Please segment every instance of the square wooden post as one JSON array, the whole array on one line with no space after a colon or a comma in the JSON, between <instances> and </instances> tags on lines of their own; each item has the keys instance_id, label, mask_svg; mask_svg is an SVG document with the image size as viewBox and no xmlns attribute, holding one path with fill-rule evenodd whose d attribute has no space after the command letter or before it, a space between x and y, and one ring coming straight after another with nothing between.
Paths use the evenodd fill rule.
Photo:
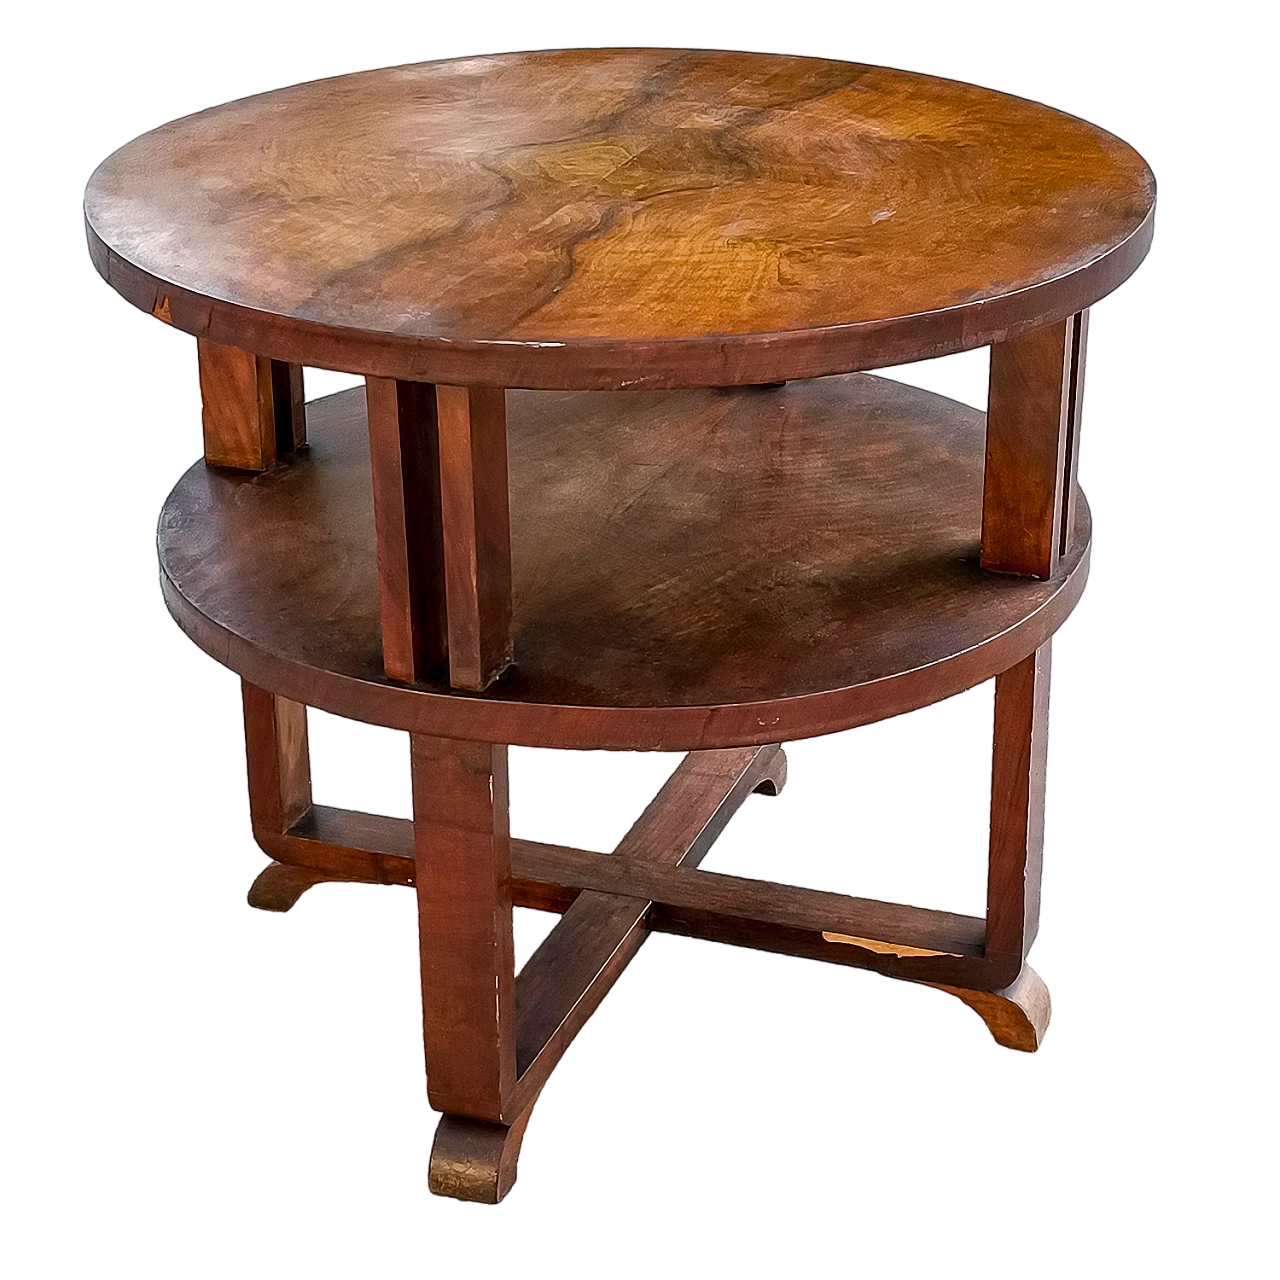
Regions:
<instances>
[{"instance_id":1,"label":"square wooden post","mask_svg":"<svg viewBox=\"0 0 1280 1280\"><path fill-rule=\"evenodd\" d=\"M1043 846L1051 645L1048 641L1027 658L996 678L985 956L994 990L1010 985L1019 974L1038 929Z\"/></svg>"},{"instance_id":2,"label":"square wooden post","mask_svg":"<svg viewBox=\"0 0 1280 1280\"><path fill-rule=\"evenodd\" d=\"M203 404L202 417L206 463L255 472L265 470L306 443L303 374L302 367L198 338L199 374Z\"/></svg>"},{"instance_id":3,"label":"square wooden post","mask_svg":"<svg viewBox=\"0 0 1280 1280\"><path fill-rule=\"evenodd\" d=\"M992 345L983 504L981 563L988 570L1041 578L1051 577L1070 540L1074 518L1079 423L1082 401L1087 312Z\"/></svg>"},{"instance_id":4,"label":"square wooden post","mask_svg":"<svg viewBox=\"0 0 1280 1280\"><path fill-rule=\"evenodd\" d=\"M508 1112L516 1076L511 857L508 818L507 747L415 735L411 735L416 890L419 908L424 1037L430 1102L437 1110L478 1120L510 1124L515 1117Z\"/></svg>"},{"instance_id":5,"label":"square wooden post","mask_svg":"<svg viewBox=\"0 0 1280 1280\"><path fill-rule=\"evenodd\" d=\"M377 535L385 670L394 679L416 681L446 663L450 685L480 692L512 661L510 551L505 393L501 388L439 387L371 377L366 386Z\"/></svg>"},{"instance_id":6,"label":"square wooden post","mask_svg":"<svg viewBox=\"0 0 1280 1280\"><path fill-rule=\"evenodd\" d=\"M283 834L307 812L312 802L306 707L242 681L251 820L255 835L268 837Z\"/></svg>"}]
</instances>

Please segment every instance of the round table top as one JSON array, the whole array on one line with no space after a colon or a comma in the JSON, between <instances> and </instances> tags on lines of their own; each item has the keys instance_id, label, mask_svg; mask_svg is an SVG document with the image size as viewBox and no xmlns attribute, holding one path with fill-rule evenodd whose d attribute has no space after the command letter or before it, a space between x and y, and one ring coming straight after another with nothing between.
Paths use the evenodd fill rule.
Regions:
<instances>
[{"instance_id":1,"label":"round table top","mask_svg":"<svg viewBox=\"0 0 1280 1280\"><path fill-rule=\"evenodd\" d=\"M100 272L131 301L190 333L297 363L427 381L550 388L745 384L871 368L978 346L1082 310L1122 282L1143 259L1151 238L1155 180L1139 154L1106 131L1045 106L975 86L906 72L822 59L728 52L634 49L505 54L376 70L301 85L226 104L162 126L119 149L94 172L84 201L90 248Z\"/></svg>"}]
</instances>

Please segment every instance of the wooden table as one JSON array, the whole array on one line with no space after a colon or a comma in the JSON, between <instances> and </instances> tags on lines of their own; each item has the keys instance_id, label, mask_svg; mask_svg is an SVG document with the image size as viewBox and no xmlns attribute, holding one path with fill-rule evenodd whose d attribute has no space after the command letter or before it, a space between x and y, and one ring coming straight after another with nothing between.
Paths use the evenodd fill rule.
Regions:
<instances>
[{"instance_id":1,"label":"wooden table","mask_svg":"<svg viewBox=\"0 0 1280 1280\"><path fill-rule=\"evenodd\" d=\"M187 635L243 678L252 830L271 861L249 891L252 905L282 912L320 880L415 885L419 907L428 1093L442 1116L429 1165L433 1191L494 1202L510 1188L525 1124L551 1069L651 931L665 931L870 969L951 992L976 1010L1001 1045L1034 1051L1049 1021L1048 991L1024 961L1037 929L1051 637L1078 601L1088 570L1091 515L1075 481L1088 308L1136 269L1152 239L1155 182L1140 156L1104 130L1036 104L960 83L830 60L701 51L607 50L503 55L371 71L247 98L163 126L114 153L91 177L84 210L94 265L127 300L198 338L205 453L165 502L158 536L164 598ZM782 790L785 741L834 732L931 704L994 677L996 689L987 913L980 919L696 870L709 846L750 793ZM507 745L689 752L611 856L520 840L508 835ZM412 822L314 804L308 762L306 706L410 732L414 805ZM988 413L858 371L990 345ZM558 911L563 918L517 975L512 959L512 906ZM304 405L304 365L364 374L366 386Z\"/></svg>"}]
</instances>

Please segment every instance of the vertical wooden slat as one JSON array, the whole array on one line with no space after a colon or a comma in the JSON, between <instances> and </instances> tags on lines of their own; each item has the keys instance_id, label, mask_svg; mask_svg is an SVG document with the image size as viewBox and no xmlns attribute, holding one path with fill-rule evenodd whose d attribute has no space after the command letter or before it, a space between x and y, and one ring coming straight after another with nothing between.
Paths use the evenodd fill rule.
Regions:
<instances>
[{"instance_id":1,"label":"vertical wooden slat","mask_svg":"<svg viewBox=\"0 0 1280 1280\"><path fill-rule=\"evenodd\" d=\"M484 690L512 661L510 532L505 407L505 392L499 388L439 386L437 392L442 518L450 683L461 689Z\"/></svg>"},{"instance_id":2,"label":"vertical wooden slat","mask_svg":"<svg viewBox=\"0 0 1280 1280\"><path fill-rule=\"evenodd\" d=\"M509 508L504 390L497 388L448 387L368 377L366 387L378 546L384 666L392 679L418 680L445 663L452 687L482 691L512 660Z\"/></svg>"},{"instance_id":3,"label":"vertical wooden slat","mask_svg":"<svg viewBox=\"0 0 1280 1280\"><path fill-rule=\"evenodd\" d=\"M277 457L304 448L307 442L303 369L300 365L272 360L270 365L276 437Z\"/></svg>"},{"instance_id":4,"label":"vertical wooden slat","mask_svg":"<svg viewBox=\"0 0 1280 1280\"><path fill-rule=\"evenodd\" d=\"M513 1117L505 1114L515 1080L514 962L506 746L439 739L411 734L416 882L419 910L425 1045L430 1102L436 1109L483 1120L508 1123Z\"/></svg>"},{"instance_id":5,"label":"vertical wooden slat","mask_svg":"<svg viewBox=\"0 0 1280 1280\"><path fill-rule=\"evenodd\" d=\"M985 569L1046 579L1053 573L1064 545L1066 479L1074 464L1070 440L1073 414L1079 416L1083 347L1076 342L1083 329L1077 316L993 345L991 352L983 506L981 563Z\"/></svg>"},{"instance_id":6,"label":"vertical wooden slat","mask_svg":"<svg viewBox=\"0 0 1280 1280\"><path fill-rule=\"evenodd\" d=\"M997 986L1006 986L1017 976L1038 930L1043 842L1051 646L1048 641L1033 654L996 678L986 939L985 954Z\"/></svg>"},{"instance_id":7,"label":"vertical wooden slat","mask_svg":"<svg viewBox=\"0 0 1280 1280\"><path fill-rule=\"evenodd\" d=\"M198 353L205 459L211 465L254 471L267 470L281 457L305 443L305 414L301 367L198 338Z\"/></svg>"},{"instance_id":8,"label":"vertical wooden slat","mask_svg":"<svg viewBox=\"0 0 1280 1280\"><path fill-rule=\"evenodd\" d=\"M1084 377L1089 319L1089 311L1085 310L1074 317L1075 323L1072 338L1071 370L1068 403L1068 423L1066 449L1063 516L1061 524L1060 554L1065 555L1073 536L1078 502L1078 469L1080 446L1080 426L1084 392Z\"/></svg>"},{"instance_id":9,"label":"vertical wooden slat","mask_svg":"<svg viewBox=\"0 0 1280 1280\"><path fill-rule=\"evenodd\" d=\"M199 373L203 405L202 416L205 460L212 465L259 471L275 465L277 450L269 363L249 352L199 339L198 344Z\"/></svg>"},{"instance_id":10,"label":"vertical wooden slat","mask_svg":"<svg viewBox=\"0 0 1280 1280\"><path fill-rule=\"evenodd\" d=\"M251 818L255 832L275 835L284 833L308 811L312 802L306 710L305 705L281 698L244 680L242 684Z\"/></svg>"},{"instance_id":11,"label":"vertical wooden slat","mask_svg":"<svg viewBox=\"0 0 1280 1280\"><path fill-rule=\"evenodd\" d=\"M376 529L384 667L390 678L409 681L421 678L444 662L447 648L435 388L427 384L368 377L366 395Z\"/></svg>"}]
</instances>

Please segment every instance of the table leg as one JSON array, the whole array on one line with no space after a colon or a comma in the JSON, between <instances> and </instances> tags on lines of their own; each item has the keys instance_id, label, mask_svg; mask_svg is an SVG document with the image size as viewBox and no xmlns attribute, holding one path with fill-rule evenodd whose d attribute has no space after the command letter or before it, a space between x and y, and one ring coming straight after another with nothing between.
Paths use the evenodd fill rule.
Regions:
<instances>
[{"instance_id":1,"label":"table leg","mask_svg":"<svg viewBox=\"0 0 1280 1280\"><path fill-rule=\"evenodd\" d=\"M260 847L274 859L279 850L279 841L311 808L312 796L306 707L243 681L242 685L250 809L253 832ZM257 876L248 894L249 904L263 910L287 911L305 891L323 878L306 868L283 865L275 860Z\"/></svg>"},{"instance_id":2,"label":"table leg","mask_svg":"<svg viewBox=\"0 0 1280 1280\"><path fill-rule=\"evenodd\" d=\"M305 404L302 367L198 338L199 373L203 405L202 416L206 462L212 465L252 471L265 471L306 443Z\"/></svg>"},{"instance_id":3,"label":"table leg","mask_svg":"<svg viewBox=\"0 0 1280 1280\"><path fill-rule=\"evenodd\" d=\"M510 555L505 395L501 389L437 386L369 377L367 399L377 535L385 670L392 679L418 680L446 662L449 684L478 692L492 682L512 661Z\"/></svg>"},{"instance_id":4,"label":"table leg","mask_svg":"<svg viewBox=\"0 0 1280 1280\"><path fill-rule=\"evenodd\" d=\"M514 1154L527 1117L512 1114L511 1103L516 1077L515 985L506 747L411 735L416 886L419 908L424 1037L429 1097L432 1107L445 1113L429 1175L433 1191L475 1199L499 1200L514 1177ZM465 1159L459 1154L458 1141L467 1149Z\"/></svg>"},{"instance_id":5,"label":"table leg","mask_svg":"<svg viewBox=\"0 0 1280 1280\"><path fill-rule=\"evenodd\" d=\"M992 346L983 504L981 563L988 570L1041 578L1051 576L1073 533L1079 424L1082 402L1087 311Z\"/></svg>"},{"instance_id":6,"label":"table leg","mask_svg":"<svg viewBox=\"0 0 1280 1280\"><path fill-rule=\"evenodd\" d=\"M1045 984L1025 962L1038 928L1043 844L1050 660L1050 643L996 678L987 903L982 979L986 990L939 983L927 983L956 996L976 1011L1001 1046L1035 1052L1048 1026L1052 1004Z\"/></svg>"}]
</instances>

